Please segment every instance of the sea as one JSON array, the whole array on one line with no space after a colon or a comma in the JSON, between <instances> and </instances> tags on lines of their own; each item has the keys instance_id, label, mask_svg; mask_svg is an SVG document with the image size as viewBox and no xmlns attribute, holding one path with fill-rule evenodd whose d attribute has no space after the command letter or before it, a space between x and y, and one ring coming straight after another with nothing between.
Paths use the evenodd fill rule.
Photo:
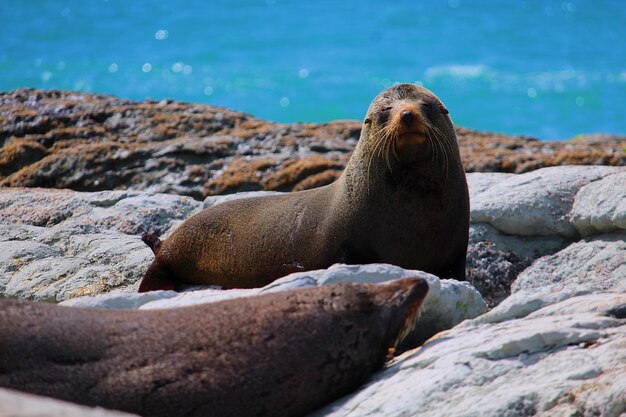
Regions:
<instances>
[{"instance_id":1,"label":"sea","mask_svg":"<svg viewBox=\"0 0 626 417\"><path fill-rule=\"evenodd\" d=\"M409 82L425 85L443 100L455 123L469 128L530 136L545 140L561 140L588 133L626 134L626 0L529 1L515 0L397 0L393 1L269 0L1 0L0 5L0 91L24 87L104 93L135 100L167 98L226 107L279 123L324 122L339 119L362 119L372 98L394 83Z\"/></svg>"}]
</instances>

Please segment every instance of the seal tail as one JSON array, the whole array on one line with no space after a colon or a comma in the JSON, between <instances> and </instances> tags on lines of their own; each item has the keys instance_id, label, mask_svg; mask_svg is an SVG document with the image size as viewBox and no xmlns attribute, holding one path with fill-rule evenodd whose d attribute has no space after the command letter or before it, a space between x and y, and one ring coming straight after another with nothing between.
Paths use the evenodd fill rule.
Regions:
<instances>
[{"instance_id":1,"label":"seal tail","mask_svg":"<svg viewBox=\"0 0 626 417\"><path fill-rule=\"evenodd\" d=\"M141 238L144 243L152 250L155 255L157 255L161 247L162 243L162 242L159 238L155 233L144 233Z\"/></svg>"},{"instance_id":2,"label":"seal tail","mask_svg":"<svg viewBox=\"0 0 626 417\"><path fill-rule=\"evenodd\" d=\"M144 233L141 239L152 251L155 255L155 258L143 278L139 287L138 292L140 293L159 290L175 290L175 283L159 261L157 256L162 246L162 242L155 233Z\"/></svg>"}]
</instances>

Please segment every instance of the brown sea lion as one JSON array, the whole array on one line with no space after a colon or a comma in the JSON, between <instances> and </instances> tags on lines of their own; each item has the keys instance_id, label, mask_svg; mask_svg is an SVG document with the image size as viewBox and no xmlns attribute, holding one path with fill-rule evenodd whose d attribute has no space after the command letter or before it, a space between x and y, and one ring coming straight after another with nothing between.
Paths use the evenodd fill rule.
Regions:
<instances>
[{"instance_id":1,"label":"brown sea lion","mask_svg":"<svg viewBox=\"0 0 626 417\"><path fill-rule=\"evenodd\" d=\"M299 289L182 308L141 311L100 310L65 307L35 302L0 300L0 386L92 406L98 406L151 416L294 416L303 415L350 392L363 383L370 374L383 366L389 350L413 323L428 290L426 280L406 277L386 284L343 284Z\"/></svg>"},{"instance_id":2,"label":"brown sea lion","mask_svg":"<svg viewBox=\"0 0 626 417\"><path fill-rule=\"evenodd\" d=\"M467 185L453 125L446 109L439 99L427 89L411 84L398 84L380 93L370 105L357 146L340 178L328 186L288 194L235 200L206 209L188 219L163 242L153 236L145 239L155 253L155 259L143 279L139 291L174 288L174 282L222 285L226 288L260 287L292 272L325 268L335 263L361 264L382 262L431 273L440 277L464 280L469 223L469 201Z\"/></svg>"}]
</instances>

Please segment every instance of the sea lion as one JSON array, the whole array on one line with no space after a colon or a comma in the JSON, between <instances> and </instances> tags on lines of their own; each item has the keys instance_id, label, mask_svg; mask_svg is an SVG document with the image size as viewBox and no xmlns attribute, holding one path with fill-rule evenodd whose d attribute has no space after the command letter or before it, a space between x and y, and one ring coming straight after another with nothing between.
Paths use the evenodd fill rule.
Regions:
<instances>
[{"instance_id":1,"label":"sea lion","mask_svg":"<svg viewBox=\"0 0 626 417\"><path fill-rule=\"evenodd\" d=\"M389 351L413 324L428 289L427 281L417 278L405 278L385 284L344 284L305 288L182 308L140 311L101 310L66 307L36 302L0 300L0 386L92 406L98 406L151 416L296 416L303 415L350 392L363 383L370 374L383 366Z\"/></svg>"},{"instance_id":2,"label":"sea lion","mask_svg":"<svg viewBox=\"0 0 626 417\"><path fill-rule=\"evenodd\" d=\"M330 185L300 192L230 201L204 210L188 219L163 242L151 235L145 239L155 253L155 259L144 276L139 291L174 288L176 282L220 285L225 288L260 287L292 272L325 268L335 263L359 264L380 262L428 272L443 278L465 279L465 267L469 225L469 195L453 124L443 103L427 89L411 84L398 84L380 93L369 106L358 143L341 177Z\"/></svg>"}]
</instances>

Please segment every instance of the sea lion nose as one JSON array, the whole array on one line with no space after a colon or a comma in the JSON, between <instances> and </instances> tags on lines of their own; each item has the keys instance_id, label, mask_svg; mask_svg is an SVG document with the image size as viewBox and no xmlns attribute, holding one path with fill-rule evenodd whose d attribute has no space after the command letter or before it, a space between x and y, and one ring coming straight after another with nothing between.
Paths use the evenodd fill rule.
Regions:
<instances>
[{"instance_id":1,"label":"sea lion nose","mask_svg":"<svg viewBox=\"0 0 626 417\"><path fill-rule=\"evenodd\" d=\"M401 118L404 124L408 125L406 126L411 126L412 122L413 124L414 116L412 112L407 110L408 111L403 111L401 115Z\"/></svg>"}]
</instances>

